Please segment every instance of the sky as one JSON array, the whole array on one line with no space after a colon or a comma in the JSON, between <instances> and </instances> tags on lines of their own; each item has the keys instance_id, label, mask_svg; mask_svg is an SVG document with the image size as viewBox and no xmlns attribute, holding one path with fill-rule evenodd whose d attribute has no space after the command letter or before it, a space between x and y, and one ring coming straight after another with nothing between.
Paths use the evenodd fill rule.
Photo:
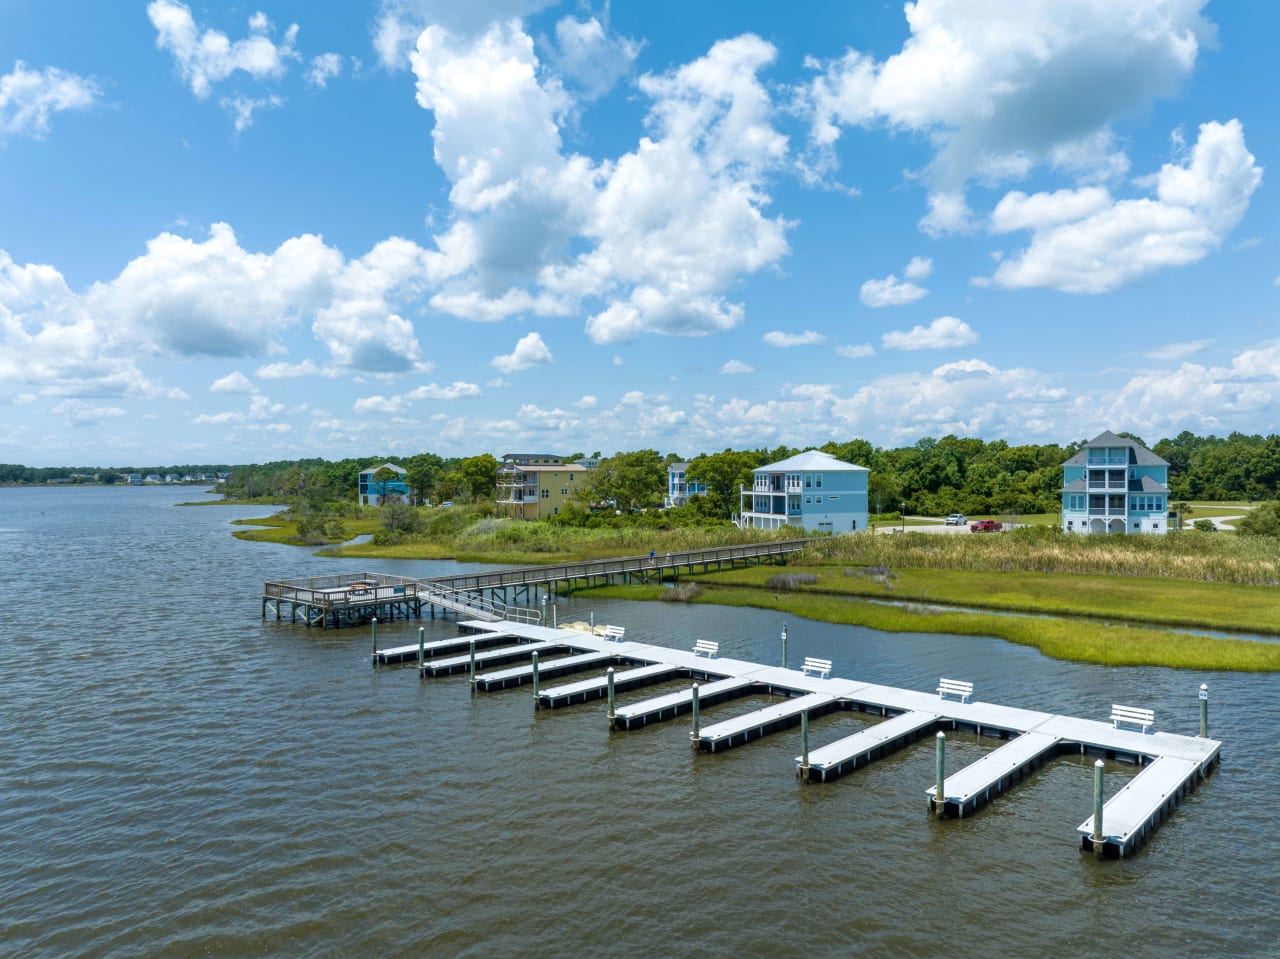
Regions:
<instances>
[{"instance_id":1,"label":"sky","mask_svg":"<svg viewBox=\"0 0 1280 959\"><path fill-rule=\"evenodd\" d=\"M732 0L615 2L532 0L192 3L169 0L6 0L0 8L0 460L34 466L262 462L306 457L653 450L680 454L864 439L887 448L950 434L1016 443L1069 443L1109 429L1143 437L1275 432L1280 405L1280 203L1277 188L1280 5L1267 0L920 0L910 3Z\"/></svg>"}]
</instances>

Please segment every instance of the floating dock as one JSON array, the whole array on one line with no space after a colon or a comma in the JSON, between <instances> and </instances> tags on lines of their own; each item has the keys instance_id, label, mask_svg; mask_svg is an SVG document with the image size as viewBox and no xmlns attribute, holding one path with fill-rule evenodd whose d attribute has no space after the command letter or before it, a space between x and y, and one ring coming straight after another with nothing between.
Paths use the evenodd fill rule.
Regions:
<instances>
[{"instance_id":1,"label":"floating dock","mask_svg":"<svg viewBox=\"0 0 1280 959\"><path fill-rule=\"evenodd\" d=\"M1107 857L1129 856L1141 846L1170 812L1219 763L1220 741L1159 731L1142 732L1116 728L1114 723L1053 714L858 681L635 642L573 629L473 620L458 624L464 635L455 640L373 651L374 663L410 662L421 655L419 670L424 677L469 671L478 692L535 682L535 706L548 709L609 697L608 722L613 730L628 730L692 713L694 720L690 740L698 751L716 752L800 725L803 751L795 760L795 773L803 782L828 783L933 733L938 740L939 783L924 791L928 809L937 816L969 816L1057 755L1081 754L1132 762L1145 767L1102 806L1102 829L1096 831L1093 815L1078 827L1082 848ZM1006 742L949 776L942 775L946 731L963 730ZM864 714L872 722L857 732L810 749L809 719L843 711ZM701 709L750 695L775 695L784 699L717 723L702 724ZM691 682L687 687L617 706L617 693L681 679ZM543 688L539 680L603 666L606 674ZM533 653L540 653L535 676ZM510 668L480 673L500 665Z\"/></svg>"}]
</instances>

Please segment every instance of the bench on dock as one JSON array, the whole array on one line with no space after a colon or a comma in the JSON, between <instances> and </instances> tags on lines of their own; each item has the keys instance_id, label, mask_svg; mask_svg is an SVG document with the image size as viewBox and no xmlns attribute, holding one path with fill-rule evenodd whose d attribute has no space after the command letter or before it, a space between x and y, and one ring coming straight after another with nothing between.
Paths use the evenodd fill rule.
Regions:
<instances>
[{"instance_id":1,"label":"bench on dock","mask_svg":"<svg viewBox=\"0 0 1280 959\"><path fill-rule=\"evenodd\" d=\"M802 668L802 672L807 675L811 674L816 675L820 678L828 678L832 668L832 660L812 657L805 657Z\"/></svg>"},{"instance_id":2,"label":"bench on dock","mask_svg":"<svg viewBox=\"0 0 1280 959\"><path fill-rule=\"evenodd\" d=\"M961 702L968 703L972 697L974 686L972 682L956 680L941 677L936 691L941 698L945 699L949 696L956 696Z\"/></svg>"},{"instance_id":3,"label":"bench on dock","mask_svg":"<svg viewBox=\"0 0 1280 959\"><path fill-rule=\"evenodd\" d=\"M709 658L715 658L718 654L718 642L703 640L697 640L693 648L694 655L705 655Z\"/></svg>"},{"instance_id":4,"label":"bench on dock","mask_svg":"<svg viewBox=\"0 0 1280 959\"><path fill-rule=\"evenodd\" d=\"M625 631L625 627L610 625L604 626L604 636L607 640L617 642L623 642Z\"/></svg>"},{"instance_id":5,"label":"bench on dock","mask_svg":"<svg viewBox=\"0 0 1280 959\"><path fill-rule=\"evenodd\" d=\"M1115 729L1122 723L1139 726L1145 735L1148 728L1154 726L1154 711L1150 709L1114 704L1111 708L1111 720Z\"/></svg>"}]
</instances>

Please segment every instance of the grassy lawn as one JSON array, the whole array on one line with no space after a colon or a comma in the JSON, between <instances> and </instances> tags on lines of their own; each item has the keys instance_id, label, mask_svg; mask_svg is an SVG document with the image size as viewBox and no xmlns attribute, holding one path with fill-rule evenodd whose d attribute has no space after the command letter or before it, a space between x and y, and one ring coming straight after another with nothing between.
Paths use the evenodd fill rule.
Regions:
<instances>
[{"instance_id":1,"label":"grassy lawn","mask_svg":"<svg viewBox=\"0 0 1280 959\"><path fill-rule=\"evenodd\" d=\"M253 529L236 530L232 533L236 538L256 542L270 542L291 545L304 545L315 546L320 544L305 541L298 533L297 523L281 515L233 521L233 525L258 527ZM341 521L344 540L357 536L371 534L383 527L377 517L346 518Z\"/></svg>"}]
</instances>

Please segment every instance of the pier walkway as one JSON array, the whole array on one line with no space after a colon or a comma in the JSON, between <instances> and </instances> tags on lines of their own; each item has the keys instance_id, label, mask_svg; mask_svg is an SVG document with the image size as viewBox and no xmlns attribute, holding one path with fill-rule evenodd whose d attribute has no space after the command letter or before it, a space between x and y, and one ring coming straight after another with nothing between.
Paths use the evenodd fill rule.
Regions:
<instances>
[{"instance_id":1,"label":"pier walkway","mask_svg":"<svg viewBox=\"0 0 1280 959\"><path fill-rule=\"evenodd\" d=\"M1103 806L1102 843L1095 849L1093 816L1078 827L1082 847L1112 857L1133 854L1185 795L1198 786L1218 762L1221 742L1161 731L1141 732L1116 728L1108 721L1084 719L982 702L961 702L930 693L836 677L821 678L796 670L728 658L710 658L687 651L537 624L495 623L477 619L460 623L460 639L431 644L420 671L423 676L444 675L531 660L533 652L540 652L539 678L605 666L612 673L614 694L680 678L692 681L688 687L619 706L610 698L609 727L625 731L693 712L695 683L699 710L746 695L775 695L784 699L721 722L695 725L689 737L697 750L715 753L799 724L802 729L802 754L796 758L796 775L806 782L829 782L932 733L963 729L1007 742L945 778L940 803L934 786L924 791L928 808L937 814L961 817L972 813L1052 758L1068 753L1131 761L1144 767ZM536 707L554 708L609 696L609 673L537 690ZM868 714L872 724L853 734L809 749L808 719L839 710ZM520 666L475 674L474 690L481 691L534 682L532 662ZM373 651L374 664L414 661L418 646ZM542 661L545 651L563 655Z\"/></svg>"},{"instance_id":2,"label":"pier walkway","mask_svg":"<svg viewBox=\"0 0 1280 959\"><path fill-rule=\"evenodd\" d=\"M678 580L681 575L741 566L785 563L788 557L804 549L812 541L806 538L564 564L524 567L420 579L368 572L352 573L264 582L261 616L327 628L362 625L376 619L384 621L450 614L459 619L536 624L542 621L541 605L549 596L566 595L579 588L618 583L658 583Z\"/></svg>"}]
</instances>

